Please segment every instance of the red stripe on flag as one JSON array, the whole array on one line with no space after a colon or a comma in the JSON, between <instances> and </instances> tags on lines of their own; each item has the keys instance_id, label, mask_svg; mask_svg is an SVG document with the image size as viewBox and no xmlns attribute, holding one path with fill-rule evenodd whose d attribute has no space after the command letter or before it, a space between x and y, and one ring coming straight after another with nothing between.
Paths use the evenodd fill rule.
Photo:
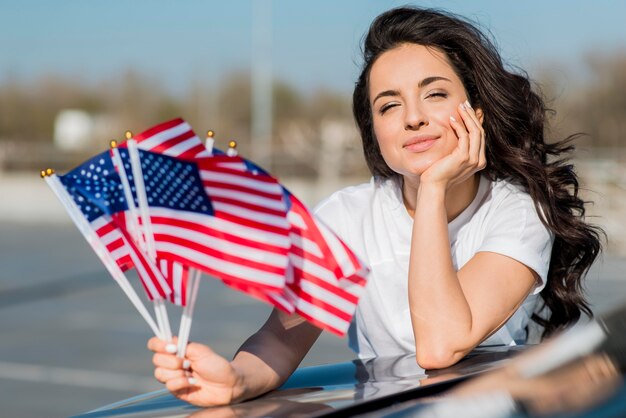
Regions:
<instances>
[{"instance_id":1,"label":"red stripe on flag","mask_svg":"<svg viewBox=\"0 0 626 418\"><path fill-rule=\"evenodd\" d=\"M251 219L242 217L225 212L215 210L215 216L228 221L244 226L256 229L257 230L273 233L281 235L286 235L286 229L261 222L258 222Z\"/></svg>"},{"instance_id":2,"label":"red stripe on flag","mask_svg":"<svg viewBox=\"0 0 626 418\"><path fill-rule=\"evenodd\" d=\"M238 256L230 253L226 253L220 250L198 244L197 242L167 234L155 234L155 240L159 242L176 244L186 248L190 248L194 250L215 258L219 258L226 261L253 269L271 273L280 274L284 275L286 269L246 258L245 254L242 256Z\"/></svg>"},{"instance_id":3,"label":"red stripe on flag","mask_svg":"<svg viewBox=\"0 0 626 418\"><path fill-rule=\"evenodd\" d=\"M298 297L303 300L317 307L334 316L342 321L349 323L351 319L352 315L343 311L315 296L298 289ZM300 312L297 308L295 309Z\"/></svg>"},{"instance_id":4,"label":"red stripe on flag","mask_svg":"<svg viewBox=\"0 0 626 418\"><path fill-rule=\"evenodd\" d=\"M287 249L283 247L277 246L270 243L262 242L244 238L233 234L226 231L217 229L194 222L166 217L152 216L151 219L153 225L166 225L178 227L207 235L207 239L216 238L220 238L230 242L244 246L248 246L252 248L262 249L264 251L280 254L287 254Z\"/></svg>"},{"instance_id":5,"label":"red stripe on flag","mask_svg":"<svg viewBox=\"0 0 626 418\"><path fill-rule=\"evenodd\" d=\"M241 207L247 209L252 210L270 215L279 216L284 216L285 212L280 210L274 209L269 208L240 200L231 198L224 197L212 196L211 198L213 202L219 202L232 205Z\"/></svg>"},{"instance_id":6,"label":"red stripe on flag","mask_svg":"<svg viewBox=\"0 0 626 418\"><path fill-rule=\"evenodd\" d=\"M186 122L181 118L177 118L172 120L164 122L153 127L139 134L134 137L135 140L140 141L153 136L161 132L172 128Z\"/></svg>"},{"instance_id":7,"label":"red stripe on flag","mask_svg":"<svg viewBox=\"0 0 626 418\"><path fill-rule=\"evenodd\" d=\"M158 251L158 257L182 263L188 266L202 271L221 280L239 283L243 286L258 289L267 292L276 291L282 289L282 287L278 287L253 281L245 277L239 277L200 263L192 259L187 258L175 253L168 251Z\"/></svg>"},{"instance_id":8,"label":"red stripe on flag","mask_svg":"<svg viewBox=\"0 0 626 418\"><path fill-rule=\"evenodd\" d=\"M349 303L355 305L357 304L359 298L351 293L346 291L340 287L336 284L333 284L326 281L315 276L307 271L303 271L296 267L294 267L294 272L302 277L302 279L310 282L324 289L340 298L345 300Z\"/></svg>"}]
</instances>

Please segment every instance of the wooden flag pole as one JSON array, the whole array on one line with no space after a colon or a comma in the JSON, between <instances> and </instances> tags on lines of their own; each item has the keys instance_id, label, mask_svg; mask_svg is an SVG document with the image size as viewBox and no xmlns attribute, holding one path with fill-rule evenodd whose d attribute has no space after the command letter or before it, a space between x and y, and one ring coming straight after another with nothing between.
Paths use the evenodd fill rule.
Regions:
<instances>
[{"instance_id":1,"label":"wooden flag pole","mask_svg":"<svg viewBox=\"0 0 626 418\"><path fill-rule=\"evenodd\" d=\"M110 254L82 213L54 172L50 169L41 172L41 175L64 207L72 220L94 251L114 280L115 280L158 338L163 338L161 332L134 290L125 275Z\"/></svg>"}]
</instances>

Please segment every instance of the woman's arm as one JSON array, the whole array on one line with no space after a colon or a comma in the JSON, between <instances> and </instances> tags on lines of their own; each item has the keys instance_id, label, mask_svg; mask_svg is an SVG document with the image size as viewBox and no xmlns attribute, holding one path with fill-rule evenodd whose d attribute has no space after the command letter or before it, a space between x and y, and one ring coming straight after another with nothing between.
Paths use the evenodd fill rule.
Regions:
<instances>
[{"instance_id":1,"label":"woman's arm","mask_svg":"<svg viewBox=\"0 0 626 418\"><path fill-rule=\"evenodd\" d=\"M168 342L153 338L148 342L148 348L155 352L153 359L155 367L155 377L161 382L176 396L197 406L210 406L230 404L253 398L278 387L287 379L300 363L322 331L308 323L298 315L290 315L274 310L265 324L241 346L233 360L229 361L214 352L206 345L195 343L188 344L185 359L180 359L167 350Z\"/></svg>"},{"instance_id":2,"label":"woman's arm","mask_svg":"<svg viewBox=\"0 0 626 418\"><path fill-rule=\"evenodd\" d=\"M532 289L536 281L536 274L523 264L506 256L489 252L480 252L457 272L453 266L448 233L448 211L446 207L446 194L454 192L453 186L471 182L471 178L485 165L484 154L484 133L475 112L469 106L460 106L461 123L451 118L451 123L459 139L458 148L450 155L431 166L421 177L416 198L409 270L409 300L413 330L416 343L416 360L424 368L442 368L454 364L496 330L512 315Z\"/></svg>"}]
</instances>

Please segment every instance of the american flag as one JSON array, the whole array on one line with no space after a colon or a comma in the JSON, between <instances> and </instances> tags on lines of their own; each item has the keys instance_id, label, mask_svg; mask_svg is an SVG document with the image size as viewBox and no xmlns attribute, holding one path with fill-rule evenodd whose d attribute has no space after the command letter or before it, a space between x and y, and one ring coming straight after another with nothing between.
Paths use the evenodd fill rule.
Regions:
<instances>
[{"instance_id":1,"label":"american flag","mask_svg":"<svg viewBox=\"0 0 626 418\"><path fill-rule=\"evenodd\" d=\"M178 262L173 262L163 259L158 259L158 263L161 271L172 291L168 298L169 301L174 304L180 306L187 306L188 298L188 285L190 270L188 267Z\"/></svg>"},{"instance_id":2,"label":"american flag","mask_svg":"<svg viewBox=\"0 0 626 418\"><path fill-rule=\"evenodd\" d=\"M225 271L216 260L209 260L214 270L202 269L220 278L228 285L270 303L287 312L297 312L315 325L339 335L345 335L366 281L369 270L337 236L311 213L303 204L284 188L273 186L268 196L277 203L280 194L283 204L275 206L280 209L272 214L280 217L283 212L287 213L288 244L283 241L284 224L279 224L279 233L263 244L263 251L283 256L287 247L288 264L285 274L285 287L280 288L281 281L277 280L271 285L262 286L248 277L256 277L253 271L240 271L238 277L228 274L219 274ZM253 180L272 178L264 170L249 161L239 157L230 157L215 148L210 154L187 123L181 119L175 119L156 126L134 137L139 148L193 161L196 157L210 162L200 169L205 190L211 197L215 217L224 217L242 225L248 220L261 218L250 217L251 211L271 209L258 207L252 198L260 191ZM241 230L222 230L208 234L242 246L228 253L238 258L225 258L243 266L253 264L245 259L251 255L254 260L259 247L254 239L257 235L249 236ZM169 222L176 217L151 215L152 220L162 220L160 240L167 244L157 244L158 255L186 263L192 261L181 252L180 243L172 238L179 232ZM195 219L182 227L204 231L201 220ZM251 225L264 231L263 223Z\"/></svg>"},{"instance_id":3,"label":"american flag","mask_svg":"<svg viewBox=\"0 0 626 418\"><path fill-rule=\"evenodd\" d=\"M289 265L286 278L286 287L279 291L266 291L250 288L240 283L225 281L227 285L270 303L287 312L296 312L316 326L342 336L347 332L357 304L365 286L369 269L340 238L310 212L305 205L286 189L282 187L284 199L288 206L288 219L290 226L290 234ZM221 152L213 158L217 165L226 166L236 170L246 170L260 173L264 171L253 163L240 157L226 157Z\"/></svg>"},{"instance_id":4,"label":"american flag","mask_svg":"<svg viewBox=\"0 0 626 418\"><path fill-rule=\"evenodd\" d=\"M286 205L283 199L282 187L270 176L265 173L219 167L213 157L185 161L165 155L139 150L157 256L158 259L173 261L198 269L218 278L269 291L283 289L288 262L287 254L291 244L289 237L289 223L286 218ZM127 172L131 172L127 150L120 149L120 155Z\"/></svg>"},{"instance_id":5,"label":"american flag","mask_svg":"<svg viewBox=\"0 0 626 418\"><path fill-rule=\"evenodd\" d=\"M139 149L167 155L184 159L193 159L197 157L207 157L211 155L187 122L180 118L176 118L159 124L133 137ZM169 299L172 303L181 306L186 306L187 300L187 291L189 275L189 267L180 263L171 260L159 259L158 264L172 290ZM120 148L127 148L127 143L120 144Z\"/></svg>"},{"instance_id":6,"label":"american flag","mask_svg":"<svg viewBox=\"0 0 626 418\"><path fill-rule=\"evenodd\" d=\"M178 118L159 124L133 137L140 149L183 159L190 159L208 157L211 155L200 139L195 133L187 122L180 118ZM119 147L127 147L126 143L121 143Z\"/></svg>"},{"instance_id":7,"label":"american flag","mask_svg":"<svg viewBox=\"0 0 626 418\"><path fill-rule=\"evenodd\" d=\"M290 234L292 245L289 254L290 266L293 270L292 278L287 285L286 299L294 304L296 312L317 326L342 336L347 332L358 301L363 292L369 269L340 238L311 213L295 196L285 190L291 205L288 215L291 226Z\"/></svg>"},{"instance_id":8,"label":"american flag","mask_svg":"<svg viewBox=\"0 0 626 418\"><path fill-rule=\"evenodd\" d=\"M144 255L125 231L116 226L121 223L125 223L125 213L127 206L122 190L121 182L114 168L109 153L105 152L94 157L66 174L58 177L61 183L75 202L101 241L123 271L135 267L148 296L152 300L166 297L171 291L164 278L156 266L149 260Z\"/></svg>"}]
</instances>

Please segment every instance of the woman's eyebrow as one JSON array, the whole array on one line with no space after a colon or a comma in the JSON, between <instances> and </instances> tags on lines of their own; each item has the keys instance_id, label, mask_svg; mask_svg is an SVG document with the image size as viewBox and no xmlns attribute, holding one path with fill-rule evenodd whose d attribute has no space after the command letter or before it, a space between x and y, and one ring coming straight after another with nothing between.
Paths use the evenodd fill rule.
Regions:
<instances>
[{"instance_id":1,"label":"woman's eyebrow","mask_svg":"<svg viewBox=\"0 0 626 418\"><path fill-rule=\"evenodd\" d=\"M375 104L376 100L383 97L394 97L399 96L399 92L396 90L386 90L382 92L381 92L377 95L376 96L372 102L372 105Z\"/></svg>"},{"instance_id":2,"label":"woman's eyebrow","mask_svg":"<svg viewBox=\"0 0 626 418\"><path fill-rule=\"evenodd\" d=\"M433 77L429 77L425 78L418 83L418 88L422 88L432 83L438 81L442 81L440 80L451 82L451 80L445 77L439 76L431 76Z\"/></svg>"},{"instance_id":3,"label":"woman's eyebrow","mask_svg":"<svg viewBox=\"0 0 626 418\"><path fill-rule=\"evenodd\" d=\"M445 77L439 76L432 76L422 79L418 84L418 88L422 88L434 82L439 81L444 81L451 82L451 80ZM380 98L385 97L395 97L400 95L397 90L386 90L377 94L373 100L371 105L374 105L376 101Z\"/></svg>"}]
</instances>

